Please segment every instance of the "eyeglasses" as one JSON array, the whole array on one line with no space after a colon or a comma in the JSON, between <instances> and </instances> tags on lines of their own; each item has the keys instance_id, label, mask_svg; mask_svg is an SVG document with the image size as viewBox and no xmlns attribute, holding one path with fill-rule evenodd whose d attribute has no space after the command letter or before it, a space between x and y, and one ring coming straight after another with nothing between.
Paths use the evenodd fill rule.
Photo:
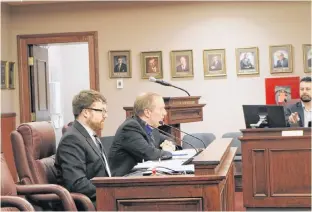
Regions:
<instances>
[{"instance_id":1,"label":"eyeglasses","mask_svg":"<svg viewBox=\"0 0 312 212\"><path fill-rule=\"evenodd\" d=\"M102 112L103 115L107 113L107 110L103 109L90 108L86 108L84 109L88 109L99 112Z\"/></svg>"}]
</instances>

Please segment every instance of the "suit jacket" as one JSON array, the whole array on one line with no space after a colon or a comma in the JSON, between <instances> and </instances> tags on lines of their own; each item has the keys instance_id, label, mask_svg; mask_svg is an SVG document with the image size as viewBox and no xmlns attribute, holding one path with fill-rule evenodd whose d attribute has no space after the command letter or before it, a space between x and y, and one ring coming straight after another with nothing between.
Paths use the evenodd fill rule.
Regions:
<instances>
[{"instance_id":1,"label":"suit jacket","mask_svg":"<svg viewBox=\"0 0 312 212\"><path fill-rule=\"evenodd\" d=\"M283 63L279 60L278 59L277 63L275 67L278 68L280 67L284 67L288 68L288 60L289 59L285 58L281 61L283 61Z\"/></svg>"},{"instance_id":2,"label":"suit jacket","mask_svg":"<svg viewBox=\"0 0 312 212\"><path fill-rule=\"evenodd\" d=\"M119 68L119 64L115 65L114 72L127 72L127 65L123 63L122 62L120 69Z\"/></svg>"},{"instance_id":3,"label":"suit jacket","mask_svg":"<svg viewBox=\"0 0 312 212\"><path fill-rule=\"evenodd\" d=\"M58 184L62 185L66 188L71 192L75 192L80 193L87 195L93 202L96 198L96 190L95 186L91 183L90 179L94 177L103 177L108 176L105 167L105 162L99 149L95 144L89 134L83 126L77 121L75 121L72 126L68 128L64 135L62 137L58 147L56 155L55 166L58 172L57 177Z\"/></svg>"},{"instance_id":4,"label":"suit jacket","mask_svg":"<svg viewBox=\"0 0 312 212\"><path fill-rule=\"evenodd\" d=\"M176 68L176 71L179 72L188 72L189 71L189 67L187 66L186 65L184 70L182 69L182 65L178 65Z\"/></svg>"},{"instance_id":5,"label":"suit jacket","mask_svg":"<svg viewBox=\"0 0 312 212\"><path fill-rule=\"evenodd\" d=\"M304 127L304 113L303 109L302 104L301 102L297 102L297 103L290 105L285 108L285 116L287 123L288 126L293 127ZM300 119L297 124L292 124L288 122L289 116L292 114L290 113L295 113L293 112L297 112Z\"/></svg>"},{"instance_id":6,"label":"suit jacket","mask_svg":"<svg viewBox=\"0 0 312 212\"><path fill-rule=\"evenodd\" d=\"M222 70L222 65L220 61L219 60L217 64L215 61L213 61L210 66L210 68L209 66L210 71ZM214 68L211 67L215 66L214 67Z\"/></svg>"},{"instance_id":7,"label":"suit jacket","mask_svg":"<svg viewBox=\"0 0 312 212\"><path fill-rule=\"evenodd\" d=\"M109 158L109 162L112 174L112 176L122 176L128 174L135 165L143 160L157 160L160 158L168 158L172 157L172 153L159 149L159 145L167 138L156 130L153 130L154 142L152 139L146 132L145 127L146 123L138 117L134 116L126 119L123 124L119 127L115 135L113 143L110 149Z\"/></svg>"}]
</instances>

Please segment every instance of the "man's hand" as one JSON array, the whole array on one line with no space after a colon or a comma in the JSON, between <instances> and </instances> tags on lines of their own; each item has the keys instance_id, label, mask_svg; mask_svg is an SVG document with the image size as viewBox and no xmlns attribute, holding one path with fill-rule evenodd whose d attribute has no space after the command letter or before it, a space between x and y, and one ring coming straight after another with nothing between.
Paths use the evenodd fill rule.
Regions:
<instances>
[{"instance_id":1,"label":"man's hand","mask_svg":"<svg viewBox=\"0 0 312 212\"><path fill-rule=\"evenodd\" d=\"M288 119L289 123L295 124L298 123L299 119L300 120L299 116L297 112L292 113L289 117L289 121Z\"/></svg>"},{"instance_id":2,"label":"man's hand","mask_svg":"<svg viewBox=\"0 0 312 212\"><path fill-rule=\"evenodd\" d=\"M172 152L175 151L175 146L172 142L168 140L164 140L161 144L160 146L162 149L163 150Z\"/></svg>"}]
</instances>

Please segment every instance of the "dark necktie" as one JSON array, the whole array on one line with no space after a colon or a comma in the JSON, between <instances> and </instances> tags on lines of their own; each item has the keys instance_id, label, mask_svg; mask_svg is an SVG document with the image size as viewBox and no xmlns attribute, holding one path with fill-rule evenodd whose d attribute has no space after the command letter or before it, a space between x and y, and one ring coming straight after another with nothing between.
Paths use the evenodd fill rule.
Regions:
<instances>
[{"instance_id":1,"label":"dark necktie","mask_svg":"<svg viewBox=\"0 0 312 212\"><path fill-rule=\"evenodd\" d=\"M99 136L95 135L94 136L97 146L99 149L101 153L103 158L104 158L105 163L105 167L107 172L110 178L111 176L111 172L109 166L108 161L106 157L104 149L101 142L98 137Z\"/></svg>"}]
</instances>

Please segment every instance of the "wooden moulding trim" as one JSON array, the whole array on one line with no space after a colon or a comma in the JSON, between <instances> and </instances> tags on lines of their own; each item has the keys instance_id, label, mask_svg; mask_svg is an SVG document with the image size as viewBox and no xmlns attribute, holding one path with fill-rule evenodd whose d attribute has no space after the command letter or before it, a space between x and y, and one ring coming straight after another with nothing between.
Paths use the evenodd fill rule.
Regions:
<instances>
[{"instance_id":1,"label":"wooden moulding trim","mask_svg":"<svg viewBox=\"0 0 312 212\"><path fill-rule=\"evenodd\" d=\"M223 176L219 176L215 175L207 176L183 175L167 175L163 176L155 176L133 177L96 177L91 180L93 184L98 185L121 184L119 185L125 184L129 184L130 182L132 187L136 182L140 185L145 186L151 185L158 186L159 184L164 185L171 185L175 184L176 185L195 184L212 184L217 183L224 178Z\"/></svg>"},{"instance_id":2,"label":"wooden moulding trim","mask_svg":"<svg viewBox=\"0 0 312 212\"><path fill-rule=\"evenodd\" d=\"M265 140L294 140L294 139L298 140L302 140L309 139L311 140L311 135L305 135L303 136L244 136L239 138L241 142L242 141L246 141L245 142L251 141L255 142L253 141L263 142Z\"/></svg>"},{"instance_id":3,"label":"wooden moulding trim","mask_svg":"<svg viewBox=\"0 0 312 212\"><path fill-rule=\"evenodd\" d=\"M89 58L90 80L90 88L99 91L99 71L98 48L98 35L97 31L89 31L85 32L72 32L58 33L42 34L20 35L17 36L18 65L19 77L19 95L20 105L23 105L23 107L20 106L20 123L31 121L30 106L29 85L28 66L28 58L27 45L32 44L41 44L58 43L81 42L87 42L89 46Z\"/></svg>"},{"instance_id":4,"label":"wooden moulding trim","mask_svg":"<svg viewBox=\"0 0 312 212\"><path fill-rule=\"evenodd\" d=\"M10 113L1 113L1 118L7 118L12 117L16 117L16 113L14 112Z\"/></svg>"}]
</instances>

